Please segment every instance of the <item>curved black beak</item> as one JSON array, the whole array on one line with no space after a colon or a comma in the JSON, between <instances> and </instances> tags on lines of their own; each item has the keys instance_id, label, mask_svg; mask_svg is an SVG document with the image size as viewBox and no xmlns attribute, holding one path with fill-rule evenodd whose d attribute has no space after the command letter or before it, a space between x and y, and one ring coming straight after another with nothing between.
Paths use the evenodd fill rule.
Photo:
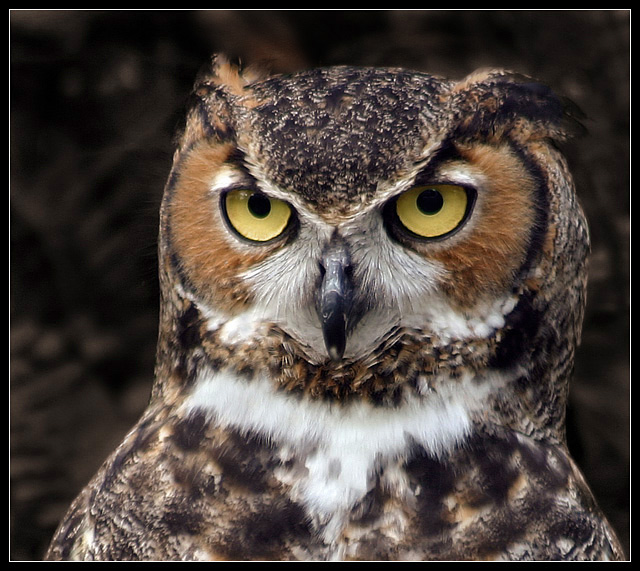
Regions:
<instances>
[{"instance_id":1,"label":"curved black beak","mask_svg":"<svg viewBox=\"0 0 640 571\"><path fill-rule=\"evenodd\" d=\"M322 258L321 267L324 273L319 293L319 302L318 307L325 345L330 358L337 361L341 359L344 354L349 323L349 314L352 306L353 286L351 278L351 271L350 258L346 247L341 244L330 246Z\"/></svg>"}]
</instances>

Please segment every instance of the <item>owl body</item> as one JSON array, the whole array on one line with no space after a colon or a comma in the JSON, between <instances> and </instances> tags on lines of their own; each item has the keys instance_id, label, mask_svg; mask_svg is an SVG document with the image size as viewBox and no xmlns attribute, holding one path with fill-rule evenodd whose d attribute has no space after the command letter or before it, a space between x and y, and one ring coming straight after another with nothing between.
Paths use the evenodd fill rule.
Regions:
<instances>
[{"instance_id":1,"label":"owl body","mask_svg":"<svg viewBox=\"0 0 640 571\"><path fill-rule=\"evenodd\" d=\"M480 72L458 83L404 70L342 67L314 70L290 76L260 76L217 59L198 82L161 207L159 249L162 300L155 385L145 414L70 508L48 550L49 559L138 560L549 560L622 558L620 546L566 448L563 425L566 393L582 319L588 232L566 165L554 142L565 138L573 123L562 101L540 85L502 71Z\"/></svg>"}]
</instances>

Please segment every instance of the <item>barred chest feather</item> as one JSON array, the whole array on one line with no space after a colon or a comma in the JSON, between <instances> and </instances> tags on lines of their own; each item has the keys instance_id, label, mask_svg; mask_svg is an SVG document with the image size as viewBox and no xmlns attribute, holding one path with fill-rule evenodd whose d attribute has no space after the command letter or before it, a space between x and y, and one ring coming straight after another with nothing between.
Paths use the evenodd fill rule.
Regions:
<instances>
[{"instance_id":1,"label":"barred chest feather","mask_svg":"<svg viewBox=\"0 0 640 571\"><path fill-rule=\"evenodd\" d=\"M431 392L426 398L413 395L395 407L382 407L360 401L349 404L311 400L299 394L277 391L269 379L259 376L249 381L226 371L203 370L178 415L160 431L160 439L179 453L173 469L173 480L208 490L202 520L214 519L217 530L193 555L210 559L394 560L453 559L540 558L539 549L561 558L577 548L573 527L583 525L587 534L592 522L587 508L575 501L575 487L581 487L570 460L560 449L502 429L492 433L478 430L479 413L499 379L482 383L470 378L458 379L455 390ZM191 502L186 511L178 510L171 519L175 522L199 520L197 505ZM556 531L538 537L551 522ZM191 466L191 476L176 475Z\"/></svg>"},{"instance_id":2,"label":"barred chest feather","mask_svg":"<svg viewBox=\"0 0 640 571\"><path fill-rule=\"evenodd\" d=\"M322 540L329 545L336 545L355 512L361 511L370 494L379 488L405 502L411 494L406 474L399 468L418 447L436 459L466 439L471 429L471 418L467 403L476 400L471 393L483 391L468 382L458 383L456 391L450 394L432 394L428 400L414 395L395 407L376 406L363 400L346 403L310 399L298 394L274 390L274 382L264 377L248 381L224 370L202 372L183 408L187 415L201 414L220 427L268 443L276 463L273 474L289 491L289 497L301 506ZM404 526L399 512L393 516L398 530Z\"/></svg>"},{"instance_id":3,"label":"barred chest feather","mask_svg":"<svg viewBox=\"0 0 640 571\"><path fill-rule=\"evenodd\" d=\"M57 547L61 557L100 560L172 559L177 560L387 560L550 559L607 557L606 532L594 511L581 478L563 449L507 430L476 431L469 407L459 398L442 396L430 403L409 402L392 411L357 405L347 409L303 401L299 396L275 394L266 386L210 373L202 376L181 410L151 409L75 504ZM241 405L251 403L251 411Z\"/></svg>"}]
</instances>

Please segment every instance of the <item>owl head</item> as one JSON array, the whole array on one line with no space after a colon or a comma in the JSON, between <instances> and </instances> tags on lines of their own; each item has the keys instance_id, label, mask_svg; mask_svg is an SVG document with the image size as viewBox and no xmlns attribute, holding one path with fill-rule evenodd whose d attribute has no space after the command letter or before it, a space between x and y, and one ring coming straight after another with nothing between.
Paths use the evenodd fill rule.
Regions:
<instances>
[{"instance_id":1,"label":"owl head","mask_svg":"<svg viewBox=\"0 0 640 571\"><path fill-rule=\"evenodd\" d=\"M186 389L204 360L212 367L227 367L244 376L265 370L282 391L296 391L311 398L364 399L391 405L408 392L427 394L462 379L508 378L487 415L500 417L501 422L523 423L512 402L531 411L536 430L558 431L562 423L564 395L582 318L588 233L569 172L556 144L571 135L576 123L567 103L537 82L505 71L479 71L458 82L398 69L336 67L272 76L241 69L218 57L198 79L161 208L160 261L162 304L158 380L154 394L165 399Z\"/></svg>"}]
</instances>

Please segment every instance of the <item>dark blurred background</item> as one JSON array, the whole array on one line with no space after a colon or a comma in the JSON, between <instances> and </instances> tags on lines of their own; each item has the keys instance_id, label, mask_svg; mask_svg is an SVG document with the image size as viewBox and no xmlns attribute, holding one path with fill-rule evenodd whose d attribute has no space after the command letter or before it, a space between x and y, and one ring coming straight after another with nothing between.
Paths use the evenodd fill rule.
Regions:
<instances>
[{"instance_id":1,"label":"dark blurred background","mask_svg":"<svg viewBox=\"0 0 640 571\"><path fill-rule=\"evenodd\" d=\"M158 205L171 162L173 137L195 75L213 52L223 52L247 62L267 62L276 73L329 64L403 66L459 79L480 66L506 67L534 76L575 101L587 115L588 134L565 147L591 227L592 251L588 306L569 410L569 439L571 448L627 549L629 544L629 336L630 12L593 10L552 11L37 11L10 11L10 378L11 560L38 560L69 503L140 415L151 388L157 325L156 241Z\"/></svg>"}]
</instances>

